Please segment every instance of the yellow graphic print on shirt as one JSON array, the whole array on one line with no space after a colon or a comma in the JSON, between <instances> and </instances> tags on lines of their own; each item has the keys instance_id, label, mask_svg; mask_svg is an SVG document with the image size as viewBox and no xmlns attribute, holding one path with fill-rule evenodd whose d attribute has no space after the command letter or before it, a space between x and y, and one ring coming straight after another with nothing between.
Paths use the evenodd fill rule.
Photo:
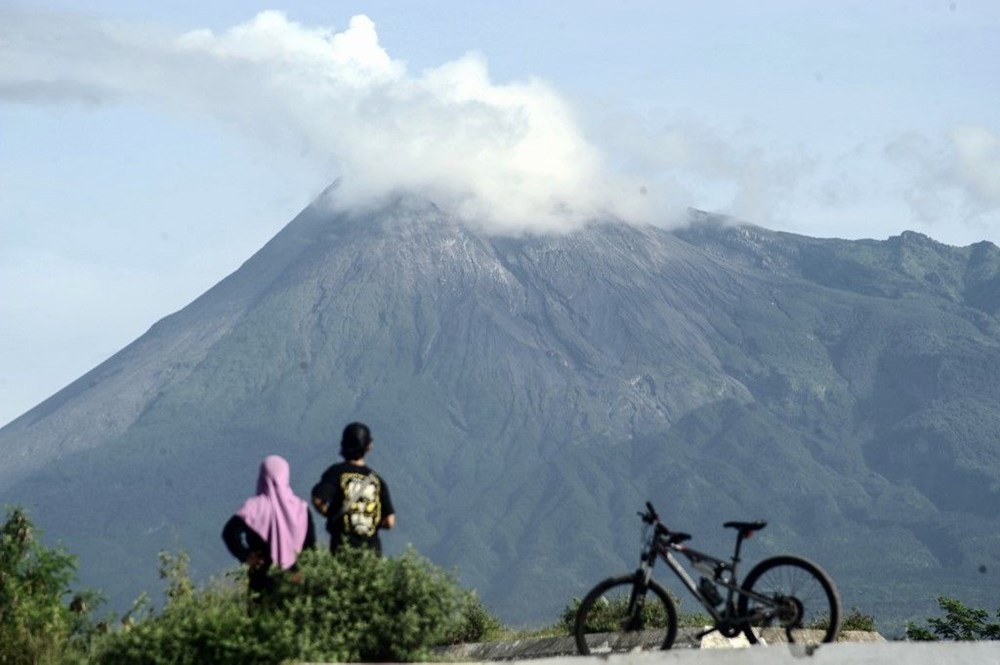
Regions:
<instances>
[{"instance_id":1,"label":"yellow graphic print on shirt","mask_svg":"<svg viewBox=\"0 0 1000 665\"><path fill-rule=\"evenodd\" d=\"M345 533L353 534L364 537L370 537L375 536L381 519L380 484L377 476L370 474L347 473L341 474L340 483L344 498L343 513Z\"/></svg>"}]
</instances>

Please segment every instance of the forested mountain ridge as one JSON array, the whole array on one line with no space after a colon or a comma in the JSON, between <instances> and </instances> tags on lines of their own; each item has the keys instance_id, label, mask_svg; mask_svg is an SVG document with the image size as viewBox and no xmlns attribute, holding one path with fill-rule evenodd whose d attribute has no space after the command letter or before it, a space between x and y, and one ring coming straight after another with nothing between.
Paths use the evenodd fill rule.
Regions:
<instances>
[{"instance_id":1,"label":"forested mountain ridge","mask_svg":"<svg viewBox=\"0 0 1000 665\"><path fill-rule=\"evenodd\" d=\"M389 480L401 527L386 538L392 551L409 542L440 564L450 565L509 621L543 621L602 576L634 567L638 550L636 509L652 498L670 524L694 533L705 550L731 546L718 524L727 519L768 518L771 524L749 545L748 559L784 550L810 555L832 571L847 604L895 618L925 614L939 592L989 604L985 590L1000 572L1000 371L1000 250L988 242L955 249L909 231L884 241L821 240L732 223L698 212L679 230L602 223L561 236L493 237L458 222L416 197L363 213L334 213L318 200L231 276L81 379L1 430L0 501L27 503L47 532L80 553L83 578L109 590L118 603L153 585L156 549L181 546L191 551L198 572L216 572L227 563L217 532L253 486L259 458L274 451L291 460L294 485L304 494L335 455L339 428L353 418L371 422L377 445L370 461Z\"/></svg>"}]
</instances>

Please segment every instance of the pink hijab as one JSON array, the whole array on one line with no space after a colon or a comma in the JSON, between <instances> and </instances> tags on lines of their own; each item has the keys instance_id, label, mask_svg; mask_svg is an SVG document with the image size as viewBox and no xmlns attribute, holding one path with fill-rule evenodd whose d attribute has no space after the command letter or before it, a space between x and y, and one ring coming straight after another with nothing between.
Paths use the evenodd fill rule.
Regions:
<instances>
[{"instance_id":1,"label":"pink hijab","mask_svg":"<svg viewBox=\"0 0 1000 665\"><path fill-rule=\"evenodd\" d=\"M272 455L265 458L261 464L257 485L257 495L248 499L236 514L269 545L272 562L283 570L293 565L304 544L308 527L308 508L306 502L297 497L290 487L290 469L287 461L280 456Z\"/></svg>"}]
</instances>

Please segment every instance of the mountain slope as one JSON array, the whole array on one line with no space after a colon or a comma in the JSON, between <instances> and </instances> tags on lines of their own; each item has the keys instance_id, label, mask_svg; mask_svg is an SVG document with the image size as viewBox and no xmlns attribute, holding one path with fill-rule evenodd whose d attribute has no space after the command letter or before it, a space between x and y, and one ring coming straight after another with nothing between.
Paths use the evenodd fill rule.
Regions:
<instances>
[{"instance_id":1,"label":"mountain slope","mask_svg":"<svg viewBox=\"0 0 1000 665\"><path fill-rule=\"evenodd\" d=\"M304 494L335 455L339 429L351 419L370 422L377 442L371 461L388 479L399 514L400 529L386 537L392 552L409 542L477 587L488 603L512 621L543 621L602 576L632 567L637 553L637 506L652 498L672 524L693 532L705 549L731 547L718 522L763 516L772 523L751 546L748 556L791 550L813 556L833 572L849 604L897 618L924 611L936 593L984 594L981 566L1000 571L1000 450L992 438L1000 423L1000 251L988 243L953 249L911 232L883 242L822 240L727 224L701 214L684 230L604 224L559 237L494 238L471 230L418 198L401 198L383 209L353 214L331 214L320 198L234 274L83 378L1 430L0 501L27 503L47 530L80 553L83 577L107 589L119 603L154 583L156 549L183 546L203 574L227 564L217 532L252 487L260 457L278 451L292 463L294 485Z\"/></svg>"}]
</instances>

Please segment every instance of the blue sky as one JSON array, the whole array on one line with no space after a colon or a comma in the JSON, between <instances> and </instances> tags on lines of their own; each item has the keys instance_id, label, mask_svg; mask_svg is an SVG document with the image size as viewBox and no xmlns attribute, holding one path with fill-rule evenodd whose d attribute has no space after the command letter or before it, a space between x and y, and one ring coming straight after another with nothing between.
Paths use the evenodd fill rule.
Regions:
<instances>
[{"instance_id":1,"label":"blue sky","mask_svg":"<svg viewBox=\"0 0 1000 665\"><path fill-rule=\"evenodd\" d=\"M686 205L723 212L772 228L822 236L883 238L911 228L953 245L1000 238L1000 3L990 2L567 2L170 2L0 2L0 423L9 421L82 374L235 269L332 180L343 175L351 184L346 205L359 204L397 185L422 189L496 233L561 232L603 213L670 226Z\"/></svg>"}]
</instances>

